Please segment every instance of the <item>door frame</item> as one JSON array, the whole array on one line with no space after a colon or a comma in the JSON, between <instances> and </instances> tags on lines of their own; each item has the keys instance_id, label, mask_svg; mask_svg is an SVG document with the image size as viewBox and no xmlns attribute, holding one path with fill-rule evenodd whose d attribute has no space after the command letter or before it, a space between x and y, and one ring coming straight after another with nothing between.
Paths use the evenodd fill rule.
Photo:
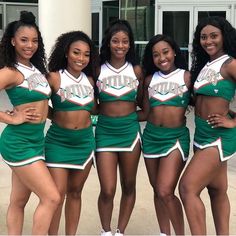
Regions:
<instances>
[{"instance_id":1,"label":"door frame","mask_svg":"<svg viewBox=\"0 0 236 236\"><path fill-rule=\"evenodd\" d=\"M155 34L162 34L163 32L163 12L168 11L188 11L189 13L189 32L188 53L188 57L189 65L191 65L191 59L192 43L194 30L198 23L198 12L201 11L225 11L226 13L226 19L233 24L234 24L234 15L232 9L236 7L235 5L227 4L219 4L215 5L209 4L205 4L203 5L201 4L197 6L193 3L185 4L162 4L158 4L156 0L155 9L156 14L155 21Z\"/></svg>"}]
</instances>

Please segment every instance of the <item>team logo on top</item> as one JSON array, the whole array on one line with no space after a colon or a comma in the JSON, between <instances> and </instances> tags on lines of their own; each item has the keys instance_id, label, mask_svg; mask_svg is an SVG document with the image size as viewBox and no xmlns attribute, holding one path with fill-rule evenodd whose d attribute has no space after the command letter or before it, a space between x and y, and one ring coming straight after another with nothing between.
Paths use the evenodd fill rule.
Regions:
<instances>
[{"instance_id":1,"label":"team logo on top","mask_svg":"<svg viewBox=\"0 0 236 236\"><path fill-rule=\"evenodd\" d=\"M157 83L149 87L149 98L151 98L151 97L160 101L166 101L171 99L177 96L182 97L183 97L184 92L188 91L187 90L187 88L185 84L183 85L179 85L178 83L165 81L166 82L163 82Z\"/></svg>"},{"instance_id":2,"label":"team logo on top","mask_svg":"<svg viewBox=\"0 0 236 236\"><path fill-rule=\"evenodd\" d=\"M113 96L119 97L126 94L131 92L132 91L137 90L138 85L138 81L134 78L130 76L125 75L121 75L117 74L119 75L113 75L106 77L103 78L102 81L97 81L97 86L99 90L99 92L103 92L109 94Z\"/></svg>"},{"instance_id":3,"label":"team logo on top","mask_svg":"<svg viewBox=\"0 0 236 236\"><path fill-rule=\"evenodd\" d=\"M216 86L218 82L219 81L223 79L223 78L220 73L221 72L216 72L216 71L210 68L206 68L202 70L198 76L196 81L194 85L194 88L197 89L201 87L206 85L211 84L214 86Z\"/></svg>"},{"instance_id":4,"label":"team logo on top","mask_svg":"<svg viewBox=\"0 0 236 236\"><path fill-rule=\"evenodd\" d=\"M25 78L24 82L19 86L21 87L28 88L30 92L31 91L36 91L43 94L50 95L51 91L50 87L46 78L45 78L43 74L39 73L34 73L29 76Z\"/></svg>"},{"instance_id":5,"label":"team logo on top","mask_svg":"<svg viewBox=\"0 0 236 236\"><path fill-rule=\"evenodd\" d=\"M90 86L82 84L73 84L69 85L64 87L66 88L60 88L58 92L58 94L61 98L61 102L63 102L66 100L68 101L82 106L87 104L91 102L94 98L94 89Z\"/></svg>"}]
</instances>

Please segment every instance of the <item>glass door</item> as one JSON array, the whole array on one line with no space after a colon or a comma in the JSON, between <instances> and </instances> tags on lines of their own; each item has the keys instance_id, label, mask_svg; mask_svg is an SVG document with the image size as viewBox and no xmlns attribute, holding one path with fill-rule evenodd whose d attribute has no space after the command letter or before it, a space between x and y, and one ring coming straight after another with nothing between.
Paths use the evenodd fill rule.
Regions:
<instances>
[{"instance_id":1,"label":"glass door","mask_svg":"<svg viewBox=\"0 0 236 236\"><path fill-rule=\"evenodd\" d=\"M3 34L3 5L0 5L0 40L2 38Z\"/></svg>"},{"instance_id":2,"label":"glass door","mask_svg":"<svg viewBox=\"0 0 236 236\"><path fill-rule=\"evenodd\" d=\"M180 47L184 55L187 62L189 62L189 43L191 38L193 21L192 22L193 16L193 9L192 7L188 7L177 5L173 6L167 5L169 6L165 6L161 5L163 6L157 6L158 17L157 18L157 33L165 34L171 36L177 43Z\"/></svg>"},{"instance_id":3,"label":"glass door","mask_svg":"<svg viewBox=\"0 0 236 236\"><path fill-rule=\"evenodd\" d=\"M231 6L227 6L226 4L223 6L213 6L195 7L194 10L194 28L195 28L199 21L203 18L213 16L220 16L226 18L230 23L231 19Z\"/></svg>"},{"instance_id":4,"label":"glass door","mask_svg":"<svg viewBox=\"0 0 236 236\"><path fill-rule=\"evenodd\" d=\"M192 40L194 31L196 26L201 19L205 17L212 16L221 16L225 18L230 21L231 17L231 7L226 5L218 6L207 5L203 7L201 6L192 5L187 6L178 4L174 6L166 5L156 5L157 11L156 9L157 15L156 22L157 28L156 33L161 33L169 35L174 38L180 47L188 63L190 69L191 63L191 55L190 57L192 46Z\"/></svg>"},{"instance_id":5,"label":"glass door","mask_svg":"<svg viewBox=\"0 0 236 236\"><path fill-rule=\"evenodd\" d=\"M136 55L137 55L137 60L139 63L142 59L144 49L149 40L154 34L154 28L155 10L154 1L152 0L121 0L120 3L120 18L128 20L131 25L134 34Z\"/></svg>"},{"instance_id":6,"label":"glass door","mask_svg":"<svg viewBox=\"0 0 236 236\"><path fill-rule=\"evenodd\" d=\"M111 22L119 18L119 1L117 0L113 0L109 1L103 1L102 6L102 16L103 22L102 29L104 35L104 32L107 28Z\"/></svg>"}]
</instances>

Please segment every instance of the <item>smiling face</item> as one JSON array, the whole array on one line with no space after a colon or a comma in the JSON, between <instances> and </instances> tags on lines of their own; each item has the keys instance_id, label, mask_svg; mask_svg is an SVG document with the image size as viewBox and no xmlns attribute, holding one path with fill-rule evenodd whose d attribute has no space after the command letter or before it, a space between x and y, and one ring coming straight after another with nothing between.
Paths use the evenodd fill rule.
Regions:
<instances>
[{"instance_id":1,"label":"smiling face","mask_svg":"<svg viewBox=\"0 0 236 236\"><path fill-rule=\"evenodd\" d=\"M90 48L88 44L88 43L85 42L80 40L72 43L69 48L67 55L67 69L73 76L78 77L83 69L89 64L90 58Z\"/></svg>"},{"instance_id":2,"label":"smiling face","mask_svg":"<svg viewBox=\"0 0 236 236\"><path fill-rule=\"evenodd\" d=\"M160 41L154 45L152 49L153 62L156 67L160 69L161 72L167 74L175 70L176 68L174 62L175 56L175 52L173 49L167 42L163 41Z\"/></svg>"},{"instance_id":3,"label":"smiling face","mask_svg":"<svg viewBox=\"0 0 236 236\"><path fill-rule=\"evenodd\" d=\"M120 59L125 60L126 54L128 53L130 46L130 44L129 37L127 33L123 31L120 31L116 33L111 37L110 43L111 59L111 60L118 59Z\"/></svg>"},{"instance_id":4,"label":"smiling face","mask_svg":"<svg viewBox=\"0 0 236 236\"><path fill-rule=\"evenodd\" d=\"M212 60L213 60L223 55L224 54L223 47L223 37L222 33L220 29L211 25L207 25L201 30L200 37L200 43L202 47L210 57L211 59Z\"/></svg>"},{"instance_id":5,"label":"smiling face","mask_svg":"<svg viewBox=\"0 0 236 236\"><path fill-rule=\"evenodd\" d=\"M14 46L16 55L16 61L18 61L18 62L28 66L30 65L30 60L38 48L38 35L37 31L34 27L26 26L21 26L16 32L14 36L11 40L11 44Z\"/></svg>"}]
</instances>

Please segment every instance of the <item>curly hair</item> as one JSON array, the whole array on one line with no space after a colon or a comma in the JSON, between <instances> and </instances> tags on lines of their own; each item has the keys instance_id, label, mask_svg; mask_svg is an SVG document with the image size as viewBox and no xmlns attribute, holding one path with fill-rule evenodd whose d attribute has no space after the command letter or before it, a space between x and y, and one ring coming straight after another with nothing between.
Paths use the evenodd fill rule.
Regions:
<instances>
[{"instance_id":1,"label":"curly hair","mask_svg":"<svg viewBox=\"0 0 236 236\"><path fill-rule=\"evenodd\" d=\"M110 46L109 48L110 41L113 35L120 31L124 32L128 34L130 47L128 52L126 55L126 61L130 62L133 65L137 64L136 62L135 55L135 51L134 38L133 34L132 29L128 21L119 19L117 20L112 22L106 30L102 41L102 45L100 51L100 64L104 64L105 62L110 60L111 56Z\"/></svg>"},{"instance_id":2,"label":"curly hair","mask_svg":"<svg viewBox=\"0 0 236 236\"><path fill-rule=\"evenodd\" d=\"M98 53L93 42L89 37L88 35L81 31L71 31L60 35L57 39L55 44L52 49L51 54L49 58L48 68L50 72L55 72L62 69L63 70L67 68L67 60L66 56L72 43L76 42L77 41L82 41L88 44L90 49L90 59L88 64L83 70L83 72L88 76L92 76L94 79L97 66L97 63Z\"/></svg>"},{"instance_id":3,"label":"curly hair","mask_svg":"<svg viewBox=\"0 0 236 236\"><path fill-rule=\"evenodd\" d=\"M144 69L145 76L151 75L160 70L156 65L155 65L153 60L152 49L154 45L161 41L164 41L170 45L170 46L174 51L176 55L175 58L174 63L177 68L183 69L187 70L187 64L183 55L179 47L175 41L169 36L161 34L157 34L151 38L145 48L144 53L142 60L142 64Z\"/></svg>"},{"instance_id":4,"label":"curly hair","mask_svg":"<svg viewBox=\"0 0 236 236\"><path fill-rule=\"evenodd\" d=\"M33 27L37 31L38 37L38 47L36 51L32 57L31 56L30 61L41 73L46 74L47 72L46 68L46 64L45 51L42 37L38 27L35 22L35 17L32 12L22 11L20 15L20 19L18 21L14 21L8 24L4 32L0 45L0 68L6 67L15 68L15 64L17 63L16 58L16 53L15 48L12 44L11 41L12 39L15 35L18 30L22 27Z\"/></svg>"},{"instance_id":5,"label":"curly hair","mask_svg":"<svg viewBox=\"0 0 236 236\"><path fill-rule=\"evenodd\" d=\"M202 29L206 26L209 25L213 26L217 28L221 31L223 39L223 51L227 54L235 58L236 58L236 30L225 18L217 16L212 16L214 17L208 17L201 20L197 26L194 35L192 46L192 54L191 52L192 61L191 72L193 81L195 81L199 73L204 66L210 59L209 55L208 55L202 47L200 43L200 38Z\"/></svg>"}]
</instances>

